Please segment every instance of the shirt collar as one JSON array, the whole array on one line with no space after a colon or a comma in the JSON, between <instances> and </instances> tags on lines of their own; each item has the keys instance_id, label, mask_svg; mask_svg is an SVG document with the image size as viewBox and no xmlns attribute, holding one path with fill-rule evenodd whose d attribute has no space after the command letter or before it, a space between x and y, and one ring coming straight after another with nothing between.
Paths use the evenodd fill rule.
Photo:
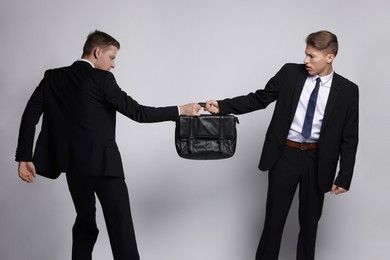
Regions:
<instances>
[{"instance_id":1,"label":"shirt collar","mask_svg":"<svg viewBox=\"0 0 390 260\"><path fill-rule=\"evenodd\" d=\"M86 59L81 58L77 60L80 61L81 61L89 63L94 69L95 67L90 61Z\"/></svg>"},{"instance_id":2,"label":"shirt collar","mask_svg":"<svg viewBox=\"0 0 390 260\"><path fill-rule=\"evenodd\" d=\"M332 80L334 73L334 69L331 73L325 76L320 77L321 81L321 85L325 86L329 85L327 83ZM320 76L317 75L315 75L310 77L313 82L315 83L316 79Z\"/></svg>"}]
</instances>

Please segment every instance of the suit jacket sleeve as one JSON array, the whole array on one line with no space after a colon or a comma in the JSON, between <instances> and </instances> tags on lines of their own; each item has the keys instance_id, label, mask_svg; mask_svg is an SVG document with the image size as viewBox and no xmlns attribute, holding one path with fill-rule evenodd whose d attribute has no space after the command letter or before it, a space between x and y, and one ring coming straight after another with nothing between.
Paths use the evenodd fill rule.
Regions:
<instances>
[{"instance_id":1,"label":"suit jacket sleeve","mask_svg":"<svg viewBox=\"0 0 390 260\"><path fill-rule=\"evenodd\" d=\"M44 79L43 79L33 93L28 102L25 109L23 114L19 131L18 143L15 158L16 161L32 161L33 155L33 146L36 127L43 112L44 99L43 96L43 89Z\"/></svg>"},{"instance_id":2,"label":"suit jacket sleeve","mask_svg":"<svg viewBox=\"0 0 390 260\"><path fill-rule=\"evenodd\" d=\"M247 95L240 96L232 98L228 98L224 100L219 100L218 103L220 110L220 114L230 114L230 113L239 115L266 108L268 105L278 99L279 94L286 72L288 69L288 64L286 64L278 71L276 75L269 80L264 88L265 89L260 89Z\"/></svg>"},{"instance_id":3,"label":"suit jacket sleeve","mask_svg":"<svg viewBox=\"0 0 390 260\"><path fill-rule=\"evenodd\" d=\"M179 114L177 106L159 107L153 107L141 105L136 101L119 88L114 77L110 72L105 75L107 75L103 89L103 93L105 101L112 106L115 110L128 117L138 122L149 122L174 121L178 118Z\"/></svg>"},{"instance_id":4,"label":"suit jacket sleeve","mask_svg":"<svg viewBox=\"0 0 390 260\"><path fill-rule=\"evenodd\" d=\"M340 169L336 178L335 183L337 186L342 187L346 189L350 188L354 167L358 143L358 126L359 110L358 106L359 98L358 88L354 85L355 86L354 91L351 95L352 95L351 101L344 125L341 144L340 147Z\"/></svg>"}]
</instances>

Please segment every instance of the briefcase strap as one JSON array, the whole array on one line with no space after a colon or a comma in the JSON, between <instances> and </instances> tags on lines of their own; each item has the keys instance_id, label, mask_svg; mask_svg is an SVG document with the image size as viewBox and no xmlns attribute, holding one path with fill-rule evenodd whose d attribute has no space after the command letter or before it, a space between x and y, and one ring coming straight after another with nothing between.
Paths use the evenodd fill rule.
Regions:
<instances>
[{"instance_id":1,"label":"briefcase strap","mask_svg":"<svg viewBox=\"0 0 390 260\"><path fill-rule=\"evenodd\" d=\"M189 152L192 152L193 150L194 135L193 134L193 117L190 117L190 135L188 140L189 142Z\"/></svg>"},{"instance_id":2,"label":"briefcase strap","mask_svg":"<svg viewBox=\"0 0 390 260\"><path fill-rule=\"evenodd\" d=\"M222 115L220 118L220 130L219 143L220 143L219 147L219 151L220 153L224 152L222 150L222 148L224 145L225 137L224 139L224 134L223 130L224 131L222 119Z\"/></svg>"}]
</instances>

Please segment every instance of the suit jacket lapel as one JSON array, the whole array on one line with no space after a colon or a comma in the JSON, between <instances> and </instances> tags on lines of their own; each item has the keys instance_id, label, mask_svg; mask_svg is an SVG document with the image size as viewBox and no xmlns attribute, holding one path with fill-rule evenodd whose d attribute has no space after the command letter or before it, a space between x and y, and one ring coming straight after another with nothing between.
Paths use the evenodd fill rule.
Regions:
<instances>
[{"instance_id":1,"label":"suit jacket lapel","mask_svg":"<svg viewBox=\"0 0 390 260\"><path fill-rule=\"evenodd\" d=\"M321 132L325 127L329 119L332 112L337 99L338 94L341 87L338 74L334 73L333 79L329 95L326 106L323 120L321 128Z\"/></svg>"},{"instance_id":2,"label":"suit jacket lapel","mask_svg":"<svg viewBox=\"0 0 390 260\"><path fill-rule=\"evenodd\" d=\"M295 86L295 89L293 95L291 105L292 105L291 109L290 122L292 122L295 115L295 114L300 97L302 91L306 80L308 75L305 73L303 73L298 76Z\"/></svg>"}]
</instances>

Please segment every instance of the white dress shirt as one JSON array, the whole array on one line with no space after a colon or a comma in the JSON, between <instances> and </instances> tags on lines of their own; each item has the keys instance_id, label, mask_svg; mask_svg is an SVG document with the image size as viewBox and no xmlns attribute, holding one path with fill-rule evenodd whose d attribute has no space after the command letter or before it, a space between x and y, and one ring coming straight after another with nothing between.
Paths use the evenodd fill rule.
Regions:
<instances>
[{"instance_id":1,"label":"white dress shirt","mask_svg":"<svg viewBox=\"0 0 390 260\"><path fill-rule=\"evenodd\" d=\"M317 142L320 136L320 132L323 120L325 109L329 94L333 78L334 72L326 76L320 77L321 79L313 121L311 136L307 140L301 134L309 99L312 92L315 87L317 75L311 76L307 78L302 91L299 101L292 124L290 128L289 133L287 139L295 142L304 143L302 142L309 143Z\"/></svg>"}]
</instances>

